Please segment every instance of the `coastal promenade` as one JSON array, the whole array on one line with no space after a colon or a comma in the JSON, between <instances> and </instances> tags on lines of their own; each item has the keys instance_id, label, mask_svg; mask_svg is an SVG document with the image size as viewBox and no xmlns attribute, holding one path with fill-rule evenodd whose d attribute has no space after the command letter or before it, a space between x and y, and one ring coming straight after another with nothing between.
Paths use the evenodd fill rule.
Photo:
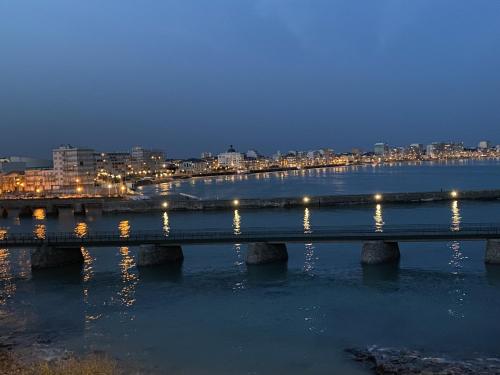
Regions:
<instances>
[{"instance_id":1,"label":"coastal promenade","mask_svg":"<svg viewBox=\"0 0 500 375\"><path fill-rule=\"evenodd\" d=\"M163 211L167 210L174 211L228 210L238 208L252 209L273 208L320 207L333 207L370 205L375 203L394 204L409 204L459 200L500 200L500 190L496 190L419 192L403 193L378 193L370 194L348 195L305 196L270 198L242 199L236 196L218 200L203 200L179 194L149 197L140 196L126 197L111 197L48 199L10 199L0 200L0 213L3 217L12 216L32 216L34 209L44 209L47 215L56 215L61 211L69 211L77 215L83 215L91 213L118 213Z\"/></svg>"}]
</instances>

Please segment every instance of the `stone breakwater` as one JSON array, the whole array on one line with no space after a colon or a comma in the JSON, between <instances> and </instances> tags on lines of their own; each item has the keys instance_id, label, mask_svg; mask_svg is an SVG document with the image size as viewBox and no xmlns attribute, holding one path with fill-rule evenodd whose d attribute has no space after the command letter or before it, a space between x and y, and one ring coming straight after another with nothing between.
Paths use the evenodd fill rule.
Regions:
<instances>
[{"instance_id":1,"label":"stone breakwater","mask_svg":"<svg viewBox=\"0 0 500 375\"><path fill-rule=\"evenodd\" d=\"M305 207L334 207L371 205L379 203L390 204L409 204L448 201L457 199L464 200L500 200L500 190L485 190L483 191L468 191L458 192L454 197L450 191L434 192L390 193L380 194L379 198L374 194L346 195L285 197L241 199L237 197L221 200L199 200L183 196L169 196L133 201L121 201L106 202L103 207L103 212L144 212L154 210L182 210L186 211L217 210L232 210L236 208L247 209L290 208Z\"/></svg>"},{"instance_id":2,"label":"stone breakwater","mask_svg":"<svg viewBox=\"0 0 500 375\"><path fill-rule=\"evenodd\" d=\"M22 216L31 216L34 210L38 208L44 208L48 215L56 214L63 210L69 210L76 214L85 214L95 212L110 213L145 212L170 210L175 211L230 210L237 208L246 209L290 208L307 207L335 207L373 205L378 203L389 204L415 204L433 202L441 202L455 200L478 200L491 201L500 199L500 190L485 190L481 191L463 191L453 194L449 191L431 192L391 193L348 195L313 196L240 199L234 196L230 199L202 200L180 194L148 197L138 196L125 198L109 197L68 199L32 199L0 200L0 215L4 217L14 214Z\"/></svg>"},{"instance_id":3,"label":"stone breakwater","mask_svg":"<svg viewBox=\"0 0 500 375\"><path fill-rule=\"evenodd\" d=\"M354 359L370 367L376 375L413 375L417 374L434 375L496 375L500 374L500 359L496 358L477 358L466 360L457 360L440 356L430 356L417 351L403 349L383 348L374 346L364 349L347 349L346 351L352 355Z\"/></svg>"}]
</instances>

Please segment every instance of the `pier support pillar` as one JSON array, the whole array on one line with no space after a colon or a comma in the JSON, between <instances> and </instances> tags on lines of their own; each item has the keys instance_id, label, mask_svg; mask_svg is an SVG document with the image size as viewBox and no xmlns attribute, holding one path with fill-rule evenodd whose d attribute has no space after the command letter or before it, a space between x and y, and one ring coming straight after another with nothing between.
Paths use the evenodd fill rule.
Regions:
<instances>
[{"instance_id":1,"label":"pier support pillar","mask_svg":"<svg viewBox=\"0 0 500 375\"><path fill-rule=\"evenodd\" d=\"M73 212L75 216L82 216L86 215L86 209L84 204L82 203L75 203L73 206Z\"/></svg>"},{"instance_id":2,"label":"pier support pillar","mask_svg":"<svg viewBox=\"0 0 500 375\"><path fill-rule=\"evenodd\" d=\"M20 217L31 218L33 215L33 208L29 206L24 206L26 207L21 208L18 215Z\"/></svg>"},{"instance_id":3,"label":"pier support pillar","mask_svg":"<svg viewBox=\"0 0 500 375\"><path fill-rule=\"evenodd\" d=\"M286 262L288 259L288 255L287 248L285 243L260 243L252 243L248 244L248 247L246 259L246 264L249 265L268 264L266 263Z\"/></svg>"},{"instance_id":4,"label":"pier support pillar","mask_svg":"<svg viewBox=\"0 0 500 375\"><path fill-rule=\"evenodd\" d=\"M485 261L486 264L496 264L500 265L500 239L488 239L486 244Z\"/></svg>"},{"instance_id":5,"label":"pier support pillar","mask_svg":"<svg viewBox=\"0 0 500 375\"><path fill-rule=\"evenodd\" d=\"M46 216L54 217L57 217L58 215L58 208L54 205L49 205L51 204L47 205L46 206L45 208Z\"/></svg>"},{"instance_id":6,"label":"pier support pillar","mask_svg":"<svg viewBox=\"0 0 500 375\"><path fill-rule=\"evenodd\" d=\"M35 270L37 269L41 269L83 264L84 260L80 247L71 247L61 248L44 245L31 251L31 268Z\"/></svg>"},{"instance_id":7,"label":"pier support pillar","mask_svg":"<svg viewBox=\"0 0 500 375\"><path fill-rule=\"evenodd\" d=\"M5 218L9 217L8 216L8 212L7 209L3 208L1 208L0 211L0 217Z\"/></svg>"},{"instance_id":8,"label":"pier support pillar","mask_svg":"<svg viewBox=\"0 0 500 375\"><path fill-rule=\"evenodd\" d=\"M394 263L399 261L400 255L399 246L397 242L375 241L370 241L363 243L361 258L361 264L381 264Z\"/></svg>"},{"instance_id":9,"label":"pier support pillar","mask_svg":"<svg viewBox=\"0 0 500 375\"><path fill-rule=\"evenodd\" d=\"M181 264L184 258L183 254L182 247L177 245L171 245L167 246L159 245L149 245L141 245L139 250L137 262L137 267L145 267L158 265L165 264Z\"/></svg>"}]
</instances>

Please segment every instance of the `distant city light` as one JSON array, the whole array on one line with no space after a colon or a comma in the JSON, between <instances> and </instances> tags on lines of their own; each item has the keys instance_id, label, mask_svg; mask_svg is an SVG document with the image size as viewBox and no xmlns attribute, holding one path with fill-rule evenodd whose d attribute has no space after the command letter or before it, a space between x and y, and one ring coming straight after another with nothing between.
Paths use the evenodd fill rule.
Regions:
<instances>
[{"instance_id":1,"label":"distant city light","mask_svg":"<svg viewBox=\"0 0 500 375\"><path fill-rule=\"evenodd\" d=\"M168 202L163 202L162 205L163 208L168 208Z\"/></svg>"},{"instance_id":2,"label":"distant city light","mask_svg":"<svg viewBox=\"0 0 500 375\"><path fill-rule=\"evenodd\" d=\"M381 201L382 199L383 198L381 194L376 194L375 193L374 198L376 201Z\"/></svg>"},{"instance_id":3,"label":"distant city light","mask_svg":"<svg viewBox=\"0 0 500 375\"><path fill-rule=\"evenodd\" d=\"M307 203L306 204L310 202L310 198L308 196L304 196L306 197L303 197L303 203Z\"/></svg>"},{"instance_id":4,"label":"distant city light","mask_svg":"<svg viewBox=\"0 0 500 375\"><path fill-rule=\"evenodd\" d=\"M82 187L78 186L76 190L77 190L78 193L81 193L83 189Z\"/></svg>"},{"instance_id":5,"label":"distant city light","mask_svg":"<svg viewBox=\"0 0 500 375\"><path fill-rule=\"evenodd\" d=\"M233 200L233 204L234 206L238 206L240 203L240 201L238 199L234 199L236 200Z\"/></svg>"},{"instance_id":6,"label":"distant city light","mask_svg":"<svg viewBox=\"0 0 500 375\"><path fill-rule=\"evenodd\" d=\"M458 197L458 192L456 190L452 190L450 194L452 198L454 198Z\"/></svg>"}]
</instances>

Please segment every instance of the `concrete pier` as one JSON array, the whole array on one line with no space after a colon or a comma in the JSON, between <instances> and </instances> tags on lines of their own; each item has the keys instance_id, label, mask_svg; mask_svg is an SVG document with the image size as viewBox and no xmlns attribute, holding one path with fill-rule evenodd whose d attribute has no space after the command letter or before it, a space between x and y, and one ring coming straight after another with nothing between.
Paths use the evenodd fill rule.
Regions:
<instances>
[{"instance_id":1,"label":"concrete pier","mask_svg":"<svg viewBox=\"0 0 500 375\"><path fill-rule=\"evenodd\" d=\"M137 264L138 267L146 267L159 265L164 264L181 264L184 258L183 253L181 246L175 245L164 246L160 245L141 245L139 249Z\"/></svg>"},{"instance_id":2,"label":"concrete pier","mask_svg":"<svg viewBox=\"0 0 500 375\"><path fill-rule=\"evenodd\" d=\"M31 268L35 270L48 268L61 267L71 265L79 265L83 264L84 260L80 247L61 248L44 245L40 247L36 248L31 251Z\"/></svg>"},{"instance_id":3,"label":"concrete pier","mask_svg":"<svg viewBox=\"0 0 500 375\"><path fill-rule=\"evenodd\" d=\"M394 263L399 261L400 255L399 246L397 242L375 241L370 241L363 243L361 258L361 263L369 265L380 264Z\"/></svg>"},{"instance_id":4,"label":"concrete pier","mask_svg":"<svg viewBox=\"0 0 500 375\"><path fill-rule=\"evenodd\" d=\"M488 239L486 244L485 261L486 264L496 264L500 265L500 239Z\"/></svg>"},{"instance_id":5,"label":"concrete pier","mask_svg":"<svg viewBox=\"0 0 500 375\"><path fill-rule=\"evenodd\" d=\"M288 255L287 248L285 243L265 243L259 242L257 243L252 243L248 244L248 247L246 259L246 264L248 265L269 264L267 263L286 262L288 259Z\"/></svg>"}]
</instances>

